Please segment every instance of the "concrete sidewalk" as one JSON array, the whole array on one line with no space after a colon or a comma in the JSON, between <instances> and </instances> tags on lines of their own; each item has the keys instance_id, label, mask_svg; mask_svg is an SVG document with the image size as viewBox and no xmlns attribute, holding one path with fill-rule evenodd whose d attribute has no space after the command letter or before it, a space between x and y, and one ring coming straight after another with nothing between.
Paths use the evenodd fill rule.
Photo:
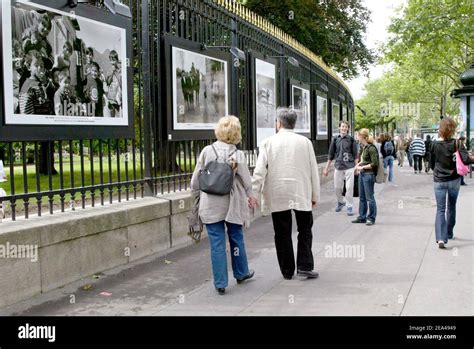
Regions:
<instances>
[{"instance_id":1,"label":"concrete sidewalk","mask_svg":"<svg viewBox=\"0 0 474 349\"><path fill-rule=\"evenodd\" d=\"M376 185L378 212L376 225L371 227L350 223L356 216L348 217L345 212L334 213L335 196L331 182L322 186L322 201L315 210L313 249L316 270L320 272L320 278L315 280L300 279L284 280L279 271L273 239L273 229L270 217L259 218L245 234L250 267L256 271L254 278L240 285L236 284L229 273L230 283L225 296L218 296L213 286L207 239L195 245L147 258L125 267L115 268L97 276L79 281L62 288L0 310L1 315L290 315L474 315L474 233L473 218L474 180L467 178L468 187L462 187L458 201L455 240L450 241L446 250L440 250L435 243L434 231L435 205L431 174L414 174L411 167L396 168L395 179L397 185ZM356 199L355 211L359 207Z\"/></svg>"}]
</instances>

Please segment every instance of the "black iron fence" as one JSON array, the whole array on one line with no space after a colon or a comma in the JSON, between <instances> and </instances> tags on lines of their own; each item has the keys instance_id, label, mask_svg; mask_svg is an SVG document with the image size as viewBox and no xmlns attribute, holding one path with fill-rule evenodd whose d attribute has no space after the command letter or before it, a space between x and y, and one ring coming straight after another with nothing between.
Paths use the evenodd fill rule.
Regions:
<instances>
[{"instance_id":1,"label":"black iron fence","mask_svg":"<svg viewBox=\"0 0 474 349\"><path fill-rule=\"evenodd\" d=\"M277 96L280 105L290 105L287 81L291 78L309 85L314 98L321 85L328 100L327 138L316 136L316 104L312 108L312 139L319 163L325 161L331 134L332 121L331 106L332 100L347 106L348 119L353 123L353 102L349 91L342 81L314 55L278 29L233 1L227 0L161 0L139 1L123 1L131 8L133 16L133 51L135 130L135 139L88 139L41 142L0 142L0 155L7 178L0 186L6 192L0 194L1 211L0 218L29 218L30 216L109 204L151 195L188 189L191 175L198 156L202 148L211 143L213 139L171 141L166 138L163 121L165 117L166 89L163 83L163 37L164 33L210 46L235 46L246 52L257 52L264 55L278 57ZM241 120L243 136L241 147L247 154L250 168L254 165L256 151L252 141L254 131L249 86L251 82L250 71L245 61L237 66L231 66L232 84L230 93L231 103L230 112ZM286 59L290 56L298 60L298 68L287 64ZM97 1L96 6L102 6L102 1Z\"/></svg>"}]
</instances>

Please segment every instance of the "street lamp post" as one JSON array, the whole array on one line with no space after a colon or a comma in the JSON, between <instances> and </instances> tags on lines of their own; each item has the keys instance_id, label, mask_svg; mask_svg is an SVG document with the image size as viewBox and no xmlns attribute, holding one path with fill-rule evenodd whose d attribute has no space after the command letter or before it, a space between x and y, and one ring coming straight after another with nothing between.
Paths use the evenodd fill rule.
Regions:
<instances>
[{"instance_id":1,"label":"street lamp post","mask_svg":"<svg viewBox=\"0 0 474 349\"><path fill-rule=\"evenodd\" d=\"M471 127L471 117L474 113L474 61L468 69L460 75L460 79L462 86L461 88L453 90L451 93L452 97L461 99L461 104L460 109L463 122L465 126L466 136L466 145L468 150L472 149L471 148L471 133L470 135Z\"/></svg>"}]
</instances>

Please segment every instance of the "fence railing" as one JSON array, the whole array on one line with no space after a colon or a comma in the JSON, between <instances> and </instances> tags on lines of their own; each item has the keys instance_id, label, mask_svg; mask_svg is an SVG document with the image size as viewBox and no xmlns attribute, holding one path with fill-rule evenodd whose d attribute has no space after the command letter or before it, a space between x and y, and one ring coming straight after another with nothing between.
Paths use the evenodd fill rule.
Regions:
<instances>
[{"instance_id":1,"label":"fence railing","mask_svg":"<svg viewBox=\"0 0 474 349\"><path fill-rule=\"evenodd\" d=\"M87 139L40 142L0 142L0 159L3 163L7 181L0 183L1 218L16 219L104 205L141 198L145 196L187 189L198 156L203 147L211 143L212 139L202 140L169 141L163 135L164 107L166 91L162 78L162 62L163 48L162 37L164 33L211 46L223 46L234 45L246 52L251 51L272 56L293 56L299 61L299 68L288 66L283 59L279 60L277 84L277 99L280 105L289 105L289 96L286 82L291 78L310 84L313 91L319 83L328 86L328 99L337 99L342 94L349 106L352 102L352 97L345 83L315 55L288 35L239 4L229 0L154 0L146 1L131 0L123 2L130 6L133 16L133 55L135 139ZM248 65L244 62L237 67L232 67L232 96L231 112L241 120L243 137L241 148L246 152L249 166L253 168L256 158L256 150L250 148L253 129L251 115L251 99L247 90L251 81ZM322 140L312 135L318 162L325 162L330 139L331 113L328 107L327 131L329 136ZM352 106L348 116L353 118ZM97 6L103 6L101 1L97 1ZM312 122L317 123L314 116Z\"/></svg>"}]
</instances>

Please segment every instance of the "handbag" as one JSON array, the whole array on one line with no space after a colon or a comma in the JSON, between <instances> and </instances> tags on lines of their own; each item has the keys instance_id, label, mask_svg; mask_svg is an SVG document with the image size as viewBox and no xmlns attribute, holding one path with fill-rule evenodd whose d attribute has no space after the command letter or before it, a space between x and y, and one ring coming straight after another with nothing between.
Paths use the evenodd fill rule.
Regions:
<instances>
[{"instance_id":1,"label":"handbag","mask_svg":"<svg viewBox=\"0 0 474 349\"><path fill-rule=\"evenodd\" d=\"M355 175L354 173L353 196L354 197L359 197L359 188L358 183L359 175ZM343 188L342 193L343 196L345 196L347 191L346 186L346 180L344 180Z\"/></svg>"},{"instance_id":2,"label":"handbag","mask_svg":"<svg viewBox=\"0 0 474 349\"><path fill-rule=\"evenodd\" d=\"M457 174L461 176L465 176L469 171L469 167L463 163L461 155L459 151L458 141L455 142L456 146L456 168Z\"/></svg>"},{"instance_id":3,"label":"handbag","mask_svg":"<svg viewBox=\"0 0 474 349\"><path fill-rule=\"evenodd\" d=\"M378 163L377 172L373 174L375 174L375 183L381 184L385 183L388 177L388 173L387 175L384 170L383 158L380 157L379 154L378 155ZM364 150L362 155L361 158L363 159L365 152L368 147L368 145ZM374 146L378 153L378 151L377 147L376 146L372 144L372 146Z\"/></svg>"},{"instance_id":4,"label":"handbag","mask_svg":"<svg viewBox=\"0 0 474 349\"><path fill-rule=\"evenodd\" d=\"M192 205L191 211L189 216L187 217L188 221L189 230L188 234L194 243L198 243L201 239L201 235L203 231L203 224L199 216L200 192L201 191L191 191Z\"/></svg>"}]
</instances>

